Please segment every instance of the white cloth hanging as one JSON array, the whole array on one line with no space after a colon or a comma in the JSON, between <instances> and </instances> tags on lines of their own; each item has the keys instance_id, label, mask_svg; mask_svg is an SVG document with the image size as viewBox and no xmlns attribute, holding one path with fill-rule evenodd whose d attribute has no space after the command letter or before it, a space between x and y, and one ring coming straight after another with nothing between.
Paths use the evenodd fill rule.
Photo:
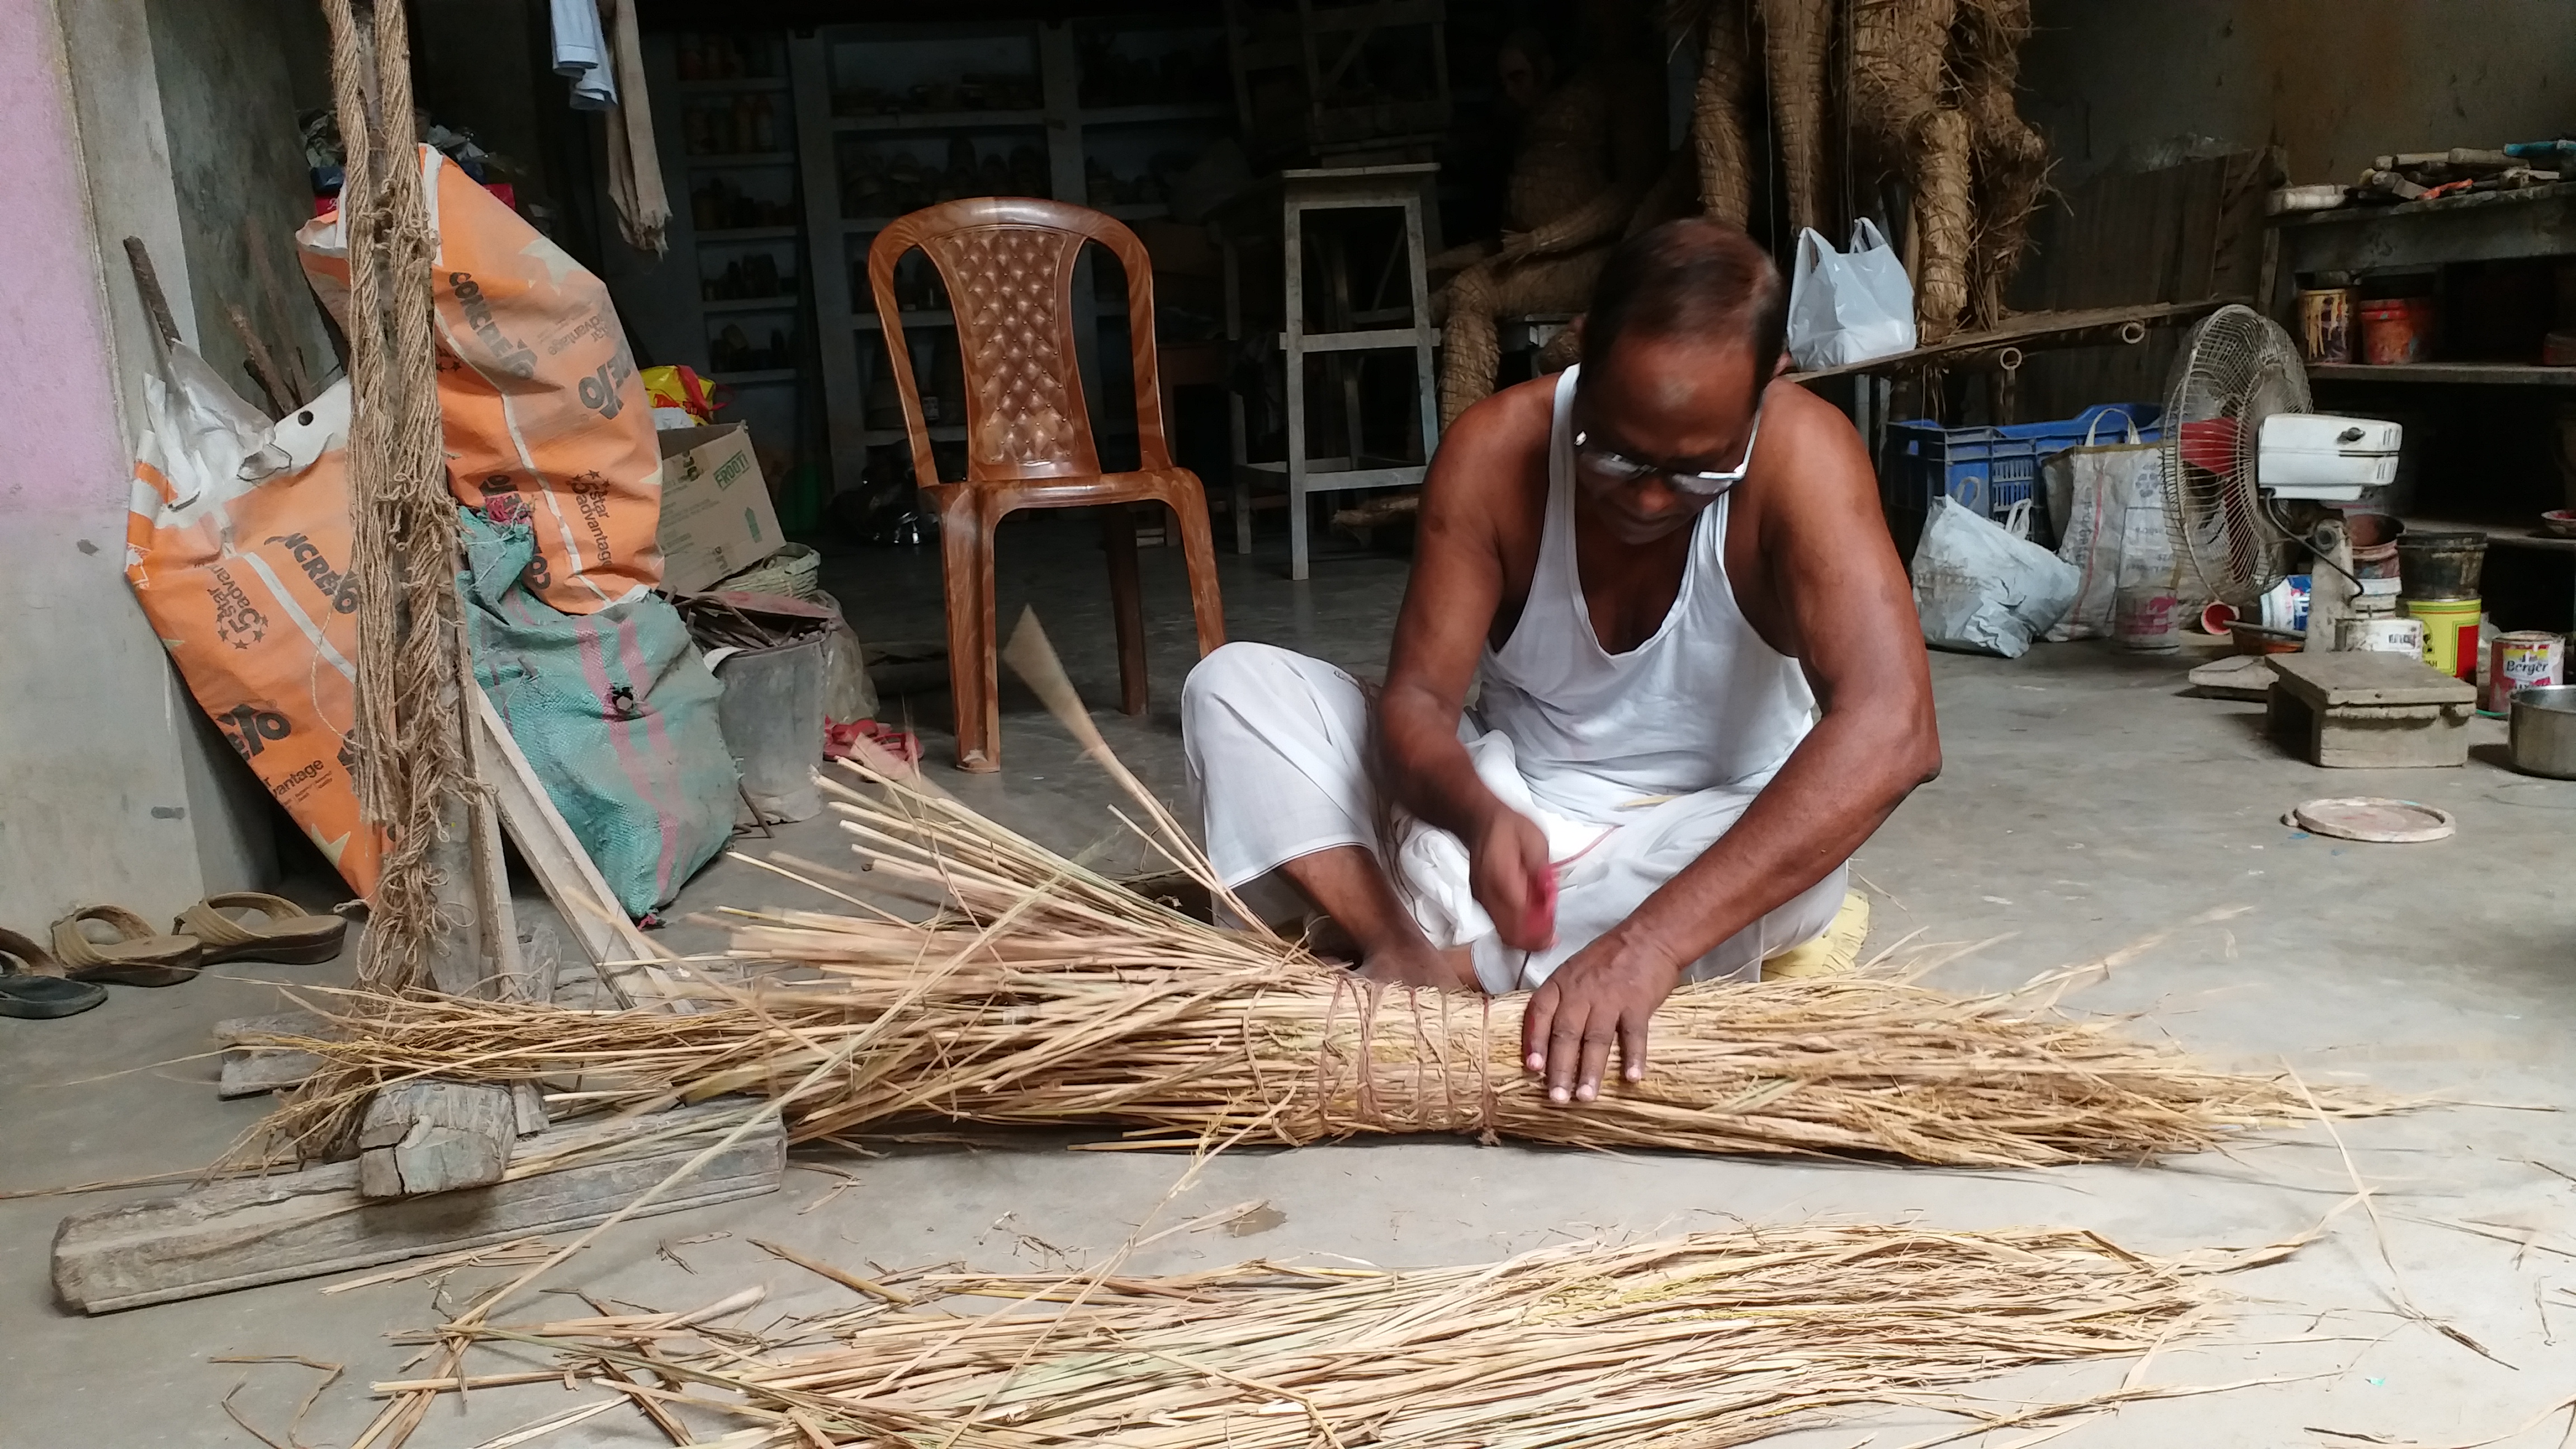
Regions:
<instances>
[{"instance_id":1,"label":"white cloth hanging","mask_svg":"<svg viewBox=\"0 0 2576 1449\"><path fill-rule=\"evenodd\" d=\"M578 110L605 110L617 105L619 96L612 53L604 32L596 0L551 0L554 71L571 81L571 105Z\"/></svg>"}]
</instances>

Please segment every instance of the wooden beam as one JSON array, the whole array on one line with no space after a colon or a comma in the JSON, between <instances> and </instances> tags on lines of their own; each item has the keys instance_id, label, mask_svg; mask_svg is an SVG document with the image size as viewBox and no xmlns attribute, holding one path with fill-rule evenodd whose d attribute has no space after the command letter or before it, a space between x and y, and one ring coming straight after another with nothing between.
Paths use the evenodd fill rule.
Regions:
<instances>
[{"instance_id":1,"label":"wooden beam","mask_svg":"<svg viewBox=\"0 0 2576 1449\"><path fill-rule=\"evenodd\" d=\"M215 1024L212 1034L223 1049L218 1088L219 1099L230 1099L259 1095L299 1084L321 1069L321 1059L307 1052L243 1046L246 1039L282 1035L326 1038L337 1035L339 1028L308 1011L298 1010L263 1015L224 1019Z\"/></svg>"},{"instance_id":2,"label":"wooden beam","mask_svg":"<svg viewBox=\"0 0 2576 1449\"><path fill-rule=\"evenodd\" d=\"M369 1101L361 1121L358 1190L363 1198L378 1199L438 1193L501 1182L520 1131L515 1092L508 1086L415 1079L382 1088Z\"/></svg>"},{"instance_id":3,"label":"wooden beam","mask_svg":"<svg viewBox=\"0 0 2576 1449\"><path fill-rule=\"evenodd\" d=\"M499 1184L375 1202L359 1194L359 1163L336 1163L270 1176L228 1180L178 1195L77 1213L65 1219L53 1240L53 1280L64 1304L96 1314L595 1226L682 1167L757 1104L738 1097L626 1121L561 1124L544 1139L544 1159L530 1147ZM785 1138L773 1121L722 1153L642 1213L659 1214L770 1193L781 1186ZM545 1164L561 1153L673 1130L602 1159L551 1170Z\"/></svg>"},{"instance_id":4,"label":"wooden beam","mask_svg":"<svg viewBox=\"0 0 2576 1449\"><path fill-rule=\"evenodd\" d=\"M1803 383L1852 374L1873 374L1982 361L2008 349L2031 350L2139 340L2120 336L2124 329L2176 325L2189 322L2232 303L2251 303L2251 298L2231 296L2184 302L2018 314L2000 328L1956 333L1939 343L1859 363L1786 374L1786 380Z\"/></svg>"},{"instance_id":5,"label":"wooden beam","mask_svg":"<svg viewBox=\"0 0 2576 1449\"><path fill-rule=\"evenodd\" d=\"M500 822L601 976L627 1003L669 1009L671 979L659 966L621 964L657 961L662 954L631 921L544 788L480 687L469 690L475 767L480 778L493 792Z\"/></svg>"}]
</instances>

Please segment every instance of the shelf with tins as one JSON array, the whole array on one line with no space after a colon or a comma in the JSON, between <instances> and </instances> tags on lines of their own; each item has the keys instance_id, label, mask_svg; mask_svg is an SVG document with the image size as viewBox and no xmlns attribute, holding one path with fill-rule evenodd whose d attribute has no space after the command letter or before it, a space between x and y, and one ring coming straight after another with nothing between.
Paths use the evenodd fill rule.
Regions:
<instances>
[{"instance_id":1,"label":"shelf with tins","mask_svg":"<svg viewBox=\"0 0 2576 1449\"><path fill-rule=\"evenodd\" d=\"M890 133L980 130L1040 129L1048 125L1045 111L984 111L837 117L832 124L836 131L847 133Z\"/></svg>"},{"instance_id":2,"label":"shelf with tins","mask_svg":"<svg viewBox=\"0 0 2576 1449\"><path fill-rule=\"evenodd\" d=\"M2308 363L2309 380L2367 385L2384 384L2450 384L2514 386L2576 387L2576 366L2487 361L2436 361L2394 364L2340 363Z\"/></svg>"},{"instance_id":3,"label":"shelf with tins","mask_svg":"<svg viewBox=\"0 0 2576 1449\"><path fill-rule=\"evenodd\" d=\"M701 306L707 312L780 312L802 310L803 299L800 293L789 292L765 296L703 299Z\"/></svg>"},{"instance_id":4,"label":"shelf with tins","mask_svg":"<svg viewBox=\"0 0 2576 1449\"><path fill-rule=\"evenodd\" d=\"M954 326L953 314L947 311L917 310L908 309L899 313L901 324L907 331L917 328L950 328ZM857 330L872 332L881 330L882 324L879 317L872 309L854 316L853 325Z\"/></svg>"},{"instance_id":5,"label":"shelf with tins","mask_svg":"<svg viewBox=\"0 0 2576 1449\"><path fill-rule=\"evenodd\" d=\"M804 425L812 336L804 245L805 211L798 168L800 135L785 30L706 32L648 29L641 38L665 183L675 213L666 232L668 250L657 263L610 273L612 293L642 362L685 365L725 389L718 421L748 423L765 451L793 452L815 430ZM600 215L615 214L602 194Z\"/></svg>"},{"instance_id":6,"label":"shelf with tins","mask_svg":"<svg viewBox=\"0 0 2576 1449\"><path fill-rule=\"evenodd\" d=\"M744 76L731 78L679 82L678 91L684 96L722 95L745 91L786 91L790 87L786 76Z\"/></svg>"},{"instance_id":7,"label":"shelf with tins","mask_svg":"<svg viewBox=\"0 0 2576 1449\"><path fill-rule=\"evenodd\" d=\"M1148 104L1085 109L1080 114L1081 124L1088 126L1158 124L1179 121L1219 120L1230 121L1235 114L1232 104L1212 103Z\"/></svg>"},{"instance_id":8,"label":"shelf with tins","mask_svg":"<svg viewBox=\"0 0 2576 1449\"><path fill-rule=\"evenodd\" d=\"M864 429L862 435L870 446L891 446L907 443L909 434L901 427ZM926 429L933 443L965 441L966 431L964 425L932 425Z\"/></svg>"},{"instance_id":9,"label":"shelf with tins","mask_svg":"<svg viewBox=\"0 0 2576 1449\"><path fill-rule=\"evenodd\" d=\"M687 165L693 170L707 170L764 167L771 168L794 166L797 162L796 152L788 151L724 154L689 154L686 158Z\"/></svg>"}]
</instances>

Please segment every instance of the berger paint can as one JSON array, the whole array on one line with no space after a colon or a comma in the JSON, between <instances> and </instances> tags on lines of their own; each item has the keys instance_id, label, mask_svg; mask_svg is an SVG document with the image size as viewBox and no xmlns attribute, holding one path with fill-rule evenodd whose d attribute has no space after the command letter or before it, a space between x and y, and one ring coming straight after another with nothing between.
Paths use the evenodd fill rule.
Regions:
<instances>
[{"instance_id":1,"label":"berger paint can","mask_svg":"<svg viewBox=\"0 0 2576 1449\"><path fill-rule=\"evenodd\" d=\"M2565 643L2560 635L2539 631L2518 631L2498 634L2490 642L2489 670L2482 710L2495 715L2507 714L2513 692L2521 688L2553 686L2567 682L2565 667Z\"/></svg>"}]
</instances>

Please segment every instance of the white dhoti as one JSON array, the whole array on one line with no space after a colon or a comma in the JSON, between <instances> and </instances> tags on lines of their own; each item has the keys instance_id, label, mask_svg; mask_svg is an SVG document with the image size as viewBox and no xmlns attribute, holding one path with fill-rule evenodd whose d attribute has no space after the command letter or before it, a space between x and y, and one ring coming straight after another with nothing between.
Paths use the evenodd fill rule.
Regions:
<instances>
[{"instance_id":1,"label":"white dhoti","mask_svg":"<svg viewBox=\"0 0 2576 1449\"><path fill-rule=\"evenodd\" d=\"M1222 880L1256 904L1281 864L1331 847L1360 846L1377 856L1435 948L1470 947L1478 980L1489 993L1535 988L1563 961L1627 918L1647 897L1725 834L1750 804L1760 784L1703 790L1655 800L1622 801L1612 820L1575 819L1543 808L1518 769L1512 739L1467 717L1459 729L1480 777L1504 803L1528 816L1545 831L1558 875L1557 944L1528 954L1504 945L1470 891L1468 853L1457 836L1408 817L1397 820L1391 861L1378 829L1379 803L1368 772L1369 704L1359 681L1335 667L1273 646L1235 642L1206 657L1189 676L1183 695L1184 740L1192 786L1202 804L1208 853ZM1761 961L1821 934L1832 923L1845 894L1845 868L1841 867L1722 943L1688 968L1685 980L1757 979Z\"/></svg>"}]
</instances>

